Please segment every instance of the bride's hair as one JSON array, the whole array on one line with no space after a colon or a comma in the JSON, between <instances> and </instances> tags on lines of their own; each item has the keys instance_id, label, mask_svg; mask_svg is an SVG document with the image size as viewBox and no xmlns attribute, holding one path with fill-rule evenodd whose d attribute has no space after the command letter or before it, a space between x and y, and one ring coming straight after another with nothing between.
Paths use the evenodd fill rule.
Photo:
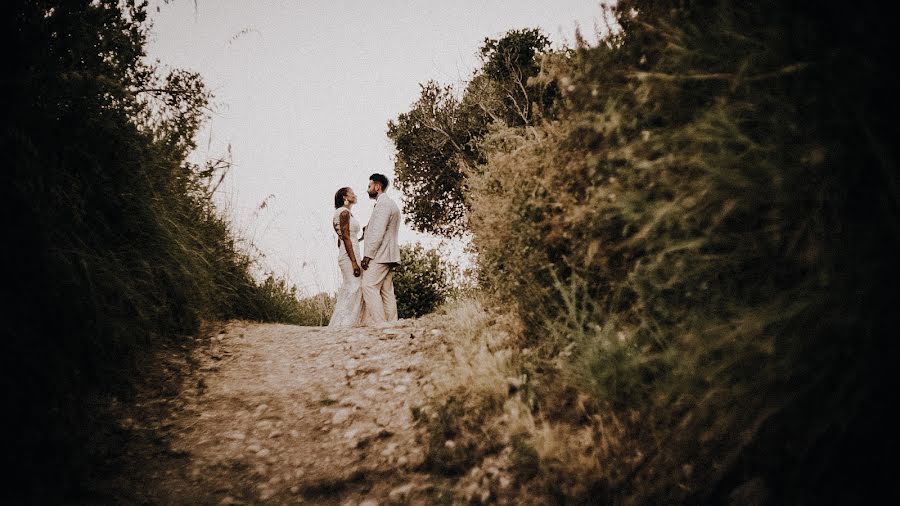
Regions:
<instances>
[{"instance_id":1,"label":"bride's hair","mask_svg":"<svg viewBox=\"0 0 900 506\"><path fill-rule=\"evenodd\" d=\"M338 190L335 194L334 199L334 205L336 209L344 205L344 200L347 194L351 187L343 187Z\"/></svg>"}]
</instances>

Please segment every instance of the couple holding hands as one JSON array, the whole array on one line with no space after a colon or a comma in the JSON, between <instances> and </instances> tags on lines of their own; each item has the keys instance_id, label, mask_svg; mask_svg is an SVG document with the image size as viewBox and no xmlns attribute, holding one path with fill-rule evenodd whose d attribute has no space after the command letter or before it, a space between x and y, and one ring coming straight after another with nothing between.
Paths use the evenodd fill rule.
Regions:
<instances>
[{"instance_id":1,"label":"couple holding hands","mask_svg":"<svg viewBox=\"0 0 900 506\"><path fill-rule=\"evenodd\" d=\"M398 241L398 234L401 216L398 205L385 193L390 183L384 175L376 173L369 177L367 193L376 203L368 225L362 229L364 238L360 236L360 226L351 211L358 198L350 187L340 188L335 194L335 211L332 224L337 236L338 264L342 277L342 285L338 291L334 313L329 323L329 327L347 327L372 325L398 319L392 269L400 263L400 251ZM360 262L358 242L364 240L364 255Z\"/></svg>"}]
</instances>

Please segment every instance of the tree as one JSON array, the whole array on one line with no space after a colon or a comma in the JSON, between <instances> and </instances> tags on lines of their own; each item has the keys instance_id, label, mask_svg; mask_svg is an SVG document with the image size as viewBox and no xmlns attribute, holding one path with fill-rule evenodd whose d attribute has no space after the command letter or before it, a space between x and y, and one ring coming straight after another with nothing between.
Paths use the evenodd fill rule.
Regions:
<instances>
[{"instance_id":1,"label":"tree","mask_svg":"<svg viewBox=\"0 0 900 506\"><path fill-rule=\"evenodd\" d=\"M497 122L517 126L527 125L535 115L549 112L557 96L555 85L530 81L541 69L535 58L549 47L549 40L537 29L509 31L502 39L486 39L480 51L483 66L467 85L460 99L455 96L453 88L430 81L422 85L420 96L408 112L389 122L387 135L394 142L396 151L395 165L396 185L406 196L404 203L407 219L414 229L447 237L459 236L467 230L466 176L485 161L479 144L492 123Z\"/></svg>"},{"instance_id":2,"label":"tree","mask_svg":"<svg viewBox=\"0 0 900 506\"><path fill-rule=\"evenodd\" d=\"M453 289L451 281L452 267L444 261L437 250L424 248L421 244L401 246L401 262L394 274L394 283L397 300L399 317L404 318L418 317L433 311L448 298Z\"/></svg>"}]
</instances>

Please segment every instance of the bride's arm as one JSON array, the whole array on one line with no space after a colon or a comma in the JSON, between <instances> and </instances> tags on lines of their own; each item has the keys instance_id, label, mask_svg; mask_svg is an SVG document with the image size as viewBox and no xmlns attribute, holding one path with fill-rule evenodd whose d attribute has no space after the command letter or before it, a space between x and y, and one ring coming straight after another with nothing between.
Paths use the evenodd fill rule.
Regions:
<instances>
[{"instance_id":1,"label":"bride's arm","mask_svg":"<svg viewBox=\"0 0 900 506\"><path fill-rule=\"evenodd\" d=\"M350 212L346 211L347 212L341 212L339 220L342 241L353 266L355 276L358 269L359 269L353 246L349 228Z\"/></svg>"}]
</instances>

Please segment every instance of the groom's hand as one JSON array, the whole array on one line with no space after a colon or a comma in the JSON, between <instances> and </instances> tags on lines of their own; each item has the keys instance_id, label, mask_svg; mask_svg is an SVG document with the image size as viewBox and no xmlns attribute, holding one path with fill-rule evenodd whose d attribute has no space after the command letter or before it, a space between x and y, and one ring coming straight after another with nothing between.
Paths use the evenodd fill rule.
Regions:
<instances>
[{"instance_id":1,"label":"groom's hand","mask_svg":"<svg viewBox=\"0 0 900 506\"><path fill-rule=\"evenodd\" d=\"M370 257L364 257L361 263L361 266L363 270L367 270L369 263L371 259Z\"/></svg>"}]
</instances>

